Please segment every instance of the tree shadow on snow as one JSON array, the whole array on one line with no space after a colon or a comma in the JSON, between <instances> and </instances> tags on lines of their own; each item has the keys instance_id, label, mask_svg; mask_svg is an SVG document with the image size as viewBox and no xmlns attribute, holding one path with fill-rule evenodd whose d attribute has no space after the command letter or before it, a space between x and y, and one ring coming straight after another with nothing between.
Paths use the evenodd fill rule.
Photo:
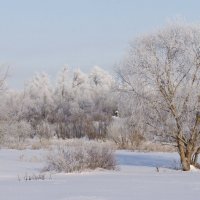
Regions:
<instances>
[{"instance_id":1,"label":"tree shadow on snow","mask_svg":"<svg viewBox=\"0 0 200 200\"><path fill-rule=\"evenodd\" d=\"M163 153L159 154L150 153L136 153L132 152L134 153L127 153L129 154L121 153L116 153L117 164L120 165L136 166L153 167L160 167L174 169L179 169L180 167L180 162L177 154L171 153L173 154L167 154Z\"/></svg>"}]
</instances>

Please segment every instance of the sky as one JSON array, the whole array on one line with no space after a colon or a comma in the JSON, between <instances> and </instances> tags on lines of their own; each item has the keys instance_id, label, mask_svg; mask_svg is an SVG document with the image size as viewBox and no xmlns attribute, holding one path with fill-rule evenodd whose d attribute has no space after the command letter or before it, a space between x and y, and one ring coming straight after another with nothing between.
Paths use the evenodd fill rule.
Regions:
<instances>
[{"instance_id":1,"label":"sky","mask_svg":"<svg viewBox=\"0 0 200 200\"><path fill-rule=\"evenodd\" d=\"M67 65L72 70L78 68L87 73L93 66L97 65L111 72L115 64L122 60L128 48L128 44L138 35L148 32L165 25L167 21L179 17L183 18L188 22L200 22L200 1L196 0L0 0L0 66L9 66L9 76L8 81L11 88L22 88L33 75L37 72L47 72L53 80L58 71L63 67Z\"/></svg>"}]
</instances>

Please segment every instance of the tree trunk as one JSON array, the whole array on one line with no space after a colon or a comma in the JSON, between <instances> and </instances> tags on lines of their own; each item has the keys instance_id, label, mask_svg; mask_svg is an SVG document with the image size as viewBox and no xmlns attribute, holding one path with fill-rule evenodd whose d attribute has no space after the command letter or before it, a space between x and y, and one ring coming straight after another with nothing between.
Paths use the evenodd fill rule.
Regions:
<instances>
[{"instance_id":1,"label":"tree trunk","mask_svg":"<svg viewBox=\"0 0 200 200\"><path fill-rule=\"evenodd\" d=\"M190 159L189 159L186 157L184 156L186 155L180 154L182 169L184 171L190 171Z\"/></svg>"},{"instance_id":2,"label":"tree trunk","mask_svg":"<svg viewBox=\"0 0 200 200\"><path fill-rule=\"evenodd\" d=\"M183 172L184 171L189 171L190 169L191 155L190 157L191 153L189 153L187 158L186 154L184 144L179 138L178 140L178 147L181 163Z\"/></svg>"},{"instance_id":3,"label":"tree trunk","mask_svg":"<svg viewBox=\"0 0 200 200\"><path fill-rule=\"evenodd\" d=\"M196 151L193 155L192 159L192 163L195 167L200 168L200 164L198 162L198 158L200 151L200 147L198 147Z\"/></svg>"}]
</instances>

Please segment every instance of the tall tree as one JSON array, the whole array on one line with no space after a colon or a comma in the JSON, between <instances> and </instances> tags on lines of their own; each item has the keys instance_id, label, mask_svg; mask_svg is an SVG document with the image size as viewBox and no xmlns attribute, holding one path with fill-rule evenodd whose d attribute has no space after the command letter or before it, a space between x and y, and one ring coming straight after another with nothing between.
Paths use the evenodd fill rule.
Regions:
<instances>
[{"instance_id":1,"label":"tall tree","mask_svg":"<svg viewBox=\"0 0 200 200\"><path fill-rule=\"evenodd\" d=\"M26 114L27 121L28 120L33 120L33 123L46 119L46 120L50 119L52 114L53 100L53 91L48 75L44 73L40 74L36 74L28 84L25 89L24 96L24 107Z\"/></svg>"},{"instance_id":2,"label":"tall tree","mask_svg":"<svg viewBox=\"0 0 200 200\"><path fill-rule=\"evenodd\" d=\"M200 151L200 145L199 141L200 137L200 58L200 26L176 23L172 23L154 33L139 37L132 42L127 56L118 68L117 73L120 79L121 83L120 91L125 92L131 102L135 101L137 105L139 104L143 114L143 123L149 125L149 131L156 133L163 134L171 137L176 144L182 165L182 169L186 171L190 170L190 165L198 166L197 161L198 155Z\"/></svg>"}]
</instances>

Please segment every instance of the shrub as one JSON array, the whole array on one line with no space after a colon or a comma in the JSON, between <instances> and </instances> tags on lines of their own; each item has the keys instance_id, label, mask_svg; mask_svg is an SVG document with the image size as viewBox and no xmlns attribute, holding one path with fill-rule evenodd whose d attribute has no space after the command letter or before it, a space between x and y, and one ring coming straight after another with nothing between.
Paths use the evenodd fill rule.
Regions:
<instances>
[{"instance_id":1,"label":"shrub","mask_svg":"<svg viewBox=\"0 0 200 200\"><path fill-rule=\"evenodd\" d=\"M25 121L17 121L9 122L5 121L7 122L1 122L0 132L1 144L4 146L11 148L23 149L24 148L22 144L24 143L26 139L30 138L34 133L34 132L30 124L31 123L29 123Z\"/></svg>"},{"instance_id":2,"label":"shrub","mask_svg":"<svg viewBox=\"0 0 200 200\"><path fill-rule=\"evenodd\" d=\"M48 139L52 138L55 134L55 127L47 122L48 121L41 121L38 125L37 123L36 130L36 135L41 139L43 138Z\"/></svg>"},{"instance_id":3,"label":"shrub","mask_svg":"<svg viewBox=\"0 0 200 200\"><path fill-rule=\"evenodd\" d=\"M101 168L111 170L111 169L115 169L115 161L113 152L114 152L113 148L107 143L100 142L94 141L87 141L75 139L73 140L69 140L57 146L54 151L50 152L50 153L47 157L47 167L45 167L45 170L51 171L64 172L68 173L76 171L76 172L80 172L84 170L91 169Z\"/></svg>"},{"instance_id":4,"label":"shrub","mask_svg":"<svg viewBox=\"0 0 200 200\"><path fill-rule=\"evenodd\" d=\"M143 134L135 128L130 127L127 120L125 119L118 118L114 118L112 123L109 125L108 130L108 137L116 144L119 149L131 149L131 150L135 149L139 149L141 145L145 142L145 138Z\"/></svg>"},{"instance_id":5,"label":"shrub","mask_svg":"<svg viewBox=\"0 0 200 200\"><path fill-rule=\"evenodd\" d=\"M47 139L43 138L37 139L39 138L33 138L35 139L31 139L30 146L29 148L34 150L43 149L47 149L51 148L51 147L53 144L54 140L52 139Z\"/></svg>"}]
</instances>

